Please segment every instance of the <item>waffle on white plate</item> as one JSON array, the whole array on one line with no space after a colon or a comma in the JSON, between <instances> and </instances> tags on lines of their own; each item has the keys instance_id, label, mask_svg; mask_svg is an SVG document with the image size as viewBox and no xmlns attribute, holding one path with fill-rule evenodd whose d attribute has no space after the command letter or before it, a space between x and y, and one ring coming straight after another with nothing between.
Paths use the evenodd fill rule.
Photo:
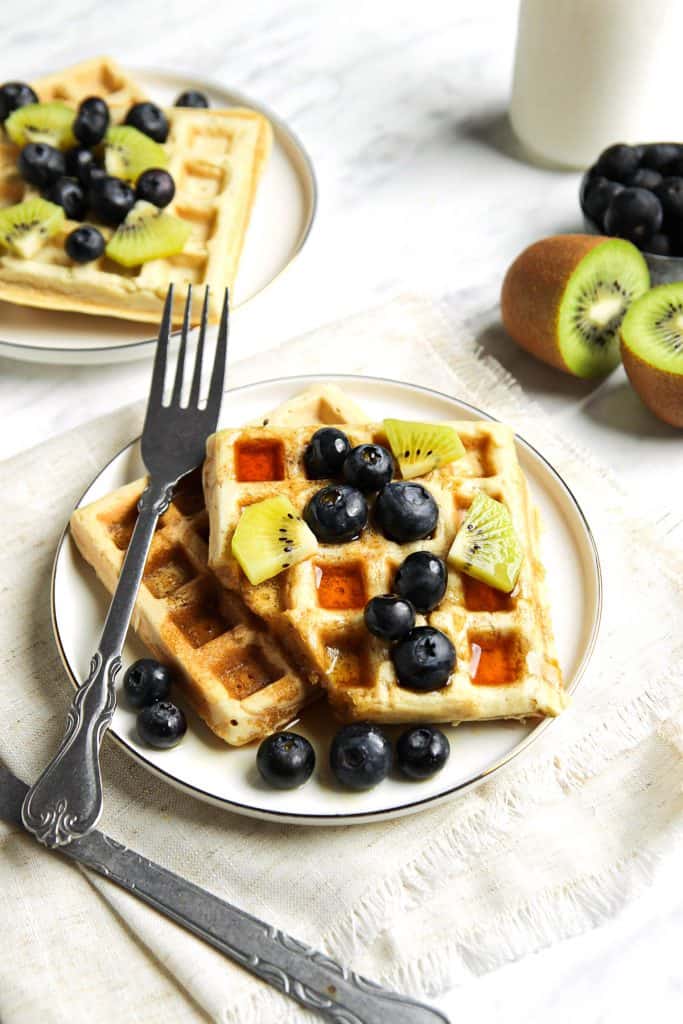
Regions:
<instances>
[{"instance_id":1,"label":"waffle on white plate","mask_svg":"<svg viewBox=\"0 0 683 1024\"><path fill-rule=\"evenodd\" d=\"M311 677L325 686L330 702L341 719L381 722L456 722L559 714L566 702L555 651L539 547L539 522L517 459L513 432L501 424L467 421L452 423L467 450L465 456L419 479L437 502L440 518L431 538L403 545L388 540L370 522L358 540L343 544L321 544L317 554L259 585L250 585L231 552L232 536L244 507L274 495L286 495L300 514L311 496L327 482L307 480L303 462L304 449L317 426L289 429L270 422L266 427L223 430L208 440L203 483L210 523L209 564L226 588L240 595L251 610L264 620L294 658L306 664ZM524 553L519 582L509 597L450 568L446 597L420 624L429 623L449 636L457 653L456 668L444 689L424 693L399 685L387 644L368 633L362 615L369 598L390 592L398 565L413 551L426 550L445 558L459 525L478 490L506 504ZM381 423L344 426L352 446L369 441L388 445ZM245 453L260 452L259 466L270 466L273 480L247 480L241 468Z\"/></svg>"},{"instance_id":2,"label":"waffle on white plate","mask_svg":"<svg viewBox=\"0 0 683 1024\"><path fill-rule=\"evenodd\" d=\"M309 683L264 626L236 594L223 589L207 565L208 519L198 472L185 479L155 534L133 618L133 628L156 658L177 668L181 687L188 700L214 733L233 746L266 736L293 719L303 706L320 695L320 690ZM74 542L109 592L114 591L137 514L137 503L146 482L141 478L74 512L69 525ZM343 422L346 409L353 418L359 409L335 389L315 387L285 403L267 416L272 423Z\"/></svg>"},{"instance_id":3,"label":"waffle on white plate","mask_svg":"<svg viewBox=\"0 0 683 1024\"><path fill-rule=\"evenodd\" d=\"M257 188L272 142L272 126L262 114L248 109L193 109L175 107L165 110L171 128L164 147L177 192L167 211L189 224L192 231L182 253L152 260L129 270L105 256L84 265L75 264L64 251L65 238L79 223L67 219L60 230L28 260L0 249L0 299L23 305L158 323L169 283L196 285L193 314L197 318L204 284L212 287L208 319L218 320L224 288L234 283ZM145 98L143 90L110 59L101 57L32 83L41 100L59 100L74 107L87 95L100 95L110 106L115 119L122 120L129 106ZM23 181L17 169L18 149L0 129L0 209L37 194ZM180 321L184 306L184 289L177 289L174 320ZM108 239L113 230L89 218Z\"/></svg>"}]
</instances>

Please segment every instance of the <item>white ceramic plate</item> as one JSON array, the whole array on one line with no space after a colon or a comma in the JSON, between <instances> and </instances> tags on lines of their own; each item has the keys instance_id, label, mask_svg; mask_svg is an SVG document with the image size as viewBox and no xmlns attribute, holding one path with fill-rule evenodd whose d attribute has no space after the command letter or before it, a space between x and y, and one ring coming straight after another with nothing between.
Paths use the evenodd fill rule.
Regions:
<instances>
[{"instance_id":1,"label":"white ceramic plate","mask_svg":"<svg viewBox=\"0 0 683 1024\"><path fill-rule=\"evenodd\" d=\"M169 782L219 806L259 818L306 824L348 824L410 813L462 793L513 759L552 723L493 722L446 728L451 744L451 757L442 771L430 780L414 783L393 776L366 793L345 792L336 786L327 766L327 754L335 726L326 720L323 703L305 712L295 729L309 736L316 749L317 767L311 780L299 790L279 793L261 783L255 767L256 745L235 749L226 746L189 710L189 730L181 744L169 751L153 751L136 740L134 713L125 707L125 699L116 711L110 733L132 757ZM558 653L568 689L573 691L586 667L596 639L602 600L599 561L590 528L568 487L538 452L519 438L518 455L544 519L543 556L547 567ZM109 601L103 589L66 532L56 553L52 587L53 619L56 639L68 674L74 683L85 678ZM489 418L485 414L457 399L408 384L370 378L352 376L335 378L375 421L389 415L426 420ZM223 425L237 425L254 419L321 378L299 377L268 381L228 392L224 405ZM88 503L144 473L137 441L132 442L110 461L89 486L79 504ZM124 650L124 667L145 652L133 637ZM393 736L401 730L388 729Z\"/></svg>"},{"instance_id":2,"label":"white ceramic plate","mask_svg":"<svg viewBox=\"0 0 683 1024\"><path fill-rule=\"evenodd\" d=\"M306 241L314 219L317 199L317 188L311 161L302 145L290 129L271 112L247 96L207 81L160 71L129 69L151 98L161 105L171 105L180 92L192 88L206 92L213 107L243 106L261 111L270 119L274 130L273 148L260 182L241 258L232 300L232 313L258 295L290 265ZM157 338L149 324L81 314L37 309L0 302L0 355L26 361L74 364L124 361L150 355Z\"/></svg>"}]
</instances>

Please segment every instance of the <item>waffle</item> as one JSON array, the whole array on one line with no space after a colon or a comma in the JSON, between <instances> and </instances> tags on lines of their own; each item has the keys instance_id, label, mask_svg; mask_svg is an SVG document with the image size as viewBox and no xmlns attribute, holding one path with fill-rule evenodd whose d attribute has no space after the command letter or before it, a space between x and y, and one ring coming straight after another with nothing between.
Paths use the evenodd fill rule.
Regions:
<instances>
[{"instance_id":1,"label":"waffle","mask_svg":"<svg viewBox=\"0 0 683 1024\"><path fill-rule=\"evenodd\" d=\"M256 112L240 108L221 110L171 108L165 111L170 128L165 148L169 157L169 170L176 184L176 196L167 210L191 224L192 232L182 253L128 270L105 257L76 267L63 250L65 238L78 224L70 220L29 260L0 249L0 300L31 306L158 323L169 283L196 285L193 316L198 319L204 284L211 286L210 321L219 319L224 288L233 286L259 179L271 146L272 130L267 118ZM60 98L75 105L84 94L99 90L102 81L105 98L114 100L114 113L122 118L130 102L141 95L135 83L122 74L114 63L102 58L35 83L41 98ZM4 134L0 137L0 208L36 194L21 179L16 166L18 150ZM182 321L184 302L183 288L177 290L174 321ZM97 224L105 237L110 237L113 229Z\"/></svg>"},{"instance_id":2,"label":"waffle","mask_svg":"<svg viewBox=\"0 0 683 1024\"><path fill-rule=\"evenodd\" d=\"M135 609L132 626L155 657L176 667L186 698L217 736L234 746L265 736L288 723L319 693L295 667L237 594L224 591L207 567L208 516L204 504L199 471L186 478L156 531ZM71 534L81 553L110 592L114 591L137 514L137 503L146 482L141 478L72 513ZM345 407L355 415L356 408L333 388L313 388L271 412L270 422L298 422L301 416L322 422L334 411L335 419L342 419Z\"/></svg>"},{"instance_id":3,"label":"waffle","mask_svg":"<svg viewBox=\"0 0 683 1024\"><path fill-rule=\"evenodd\" d=\"M99 57L78 64L60 72L34 80L31 84L38 97L40 102L60 101L72 106L78 106L86 97L97 96L105 100L116 119L120 119L134 103L140 102L148 99L146 92L109 57Z\"/></svg>"},{"instance_id":4,"label":"waffle","mask_svg":"<svg viewBox=\"0 0 683 1024\"><path fill-rule=\"evenodd\" d=\"M230 553L231 536L244 506L275 494L286 494L299 512L324 481L307 481L301 457L315 426L284 430L275 425L221 431L209 440L204 470L204 488L210 520L209 563L225 587L241 596L249 608L265 620L292 656L326 687L328 698L341 718L391 722L453 722L559 714L565 704L538 552L538 519L517 460L513 432L503 425L481 422L453 422L468 452L465 457L422 478L439 506L439 521L432 538L410 544L391 543L370 525L357 542L322 546L318 555L257 586L250 585ZM387 645L369 634L363 623L363 607L370 597L391 591L396 569L411 551L428 550L445 557L462 518L478 489L507 504L525 553L518 585L509 597L451 570L445 599L428 617L417 620L439 628L451 638L457 653L456 669L447 687L429 694L399 687ZM255 444L271 448L278 481L239 481L242 453ZM372 441L387 444L380 424L344 427L352 445Z\"/></svg>"}]
</instances>

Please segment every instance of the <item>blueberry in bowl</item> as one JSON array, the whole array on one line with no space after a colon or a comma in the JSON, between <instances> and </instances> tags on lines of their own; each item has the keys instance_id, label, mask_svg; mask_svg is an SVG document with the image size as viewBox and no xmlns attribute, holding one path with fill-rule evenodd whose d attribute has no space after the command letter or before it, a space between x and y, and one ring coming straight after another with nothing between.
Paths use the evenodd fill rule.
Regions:
<instances>
[{"instance_id":1,"label":"blueberry in bowl","mask_svg":"<svg viewBox=\"0 0 683 1024\"><path fill-rule=\"evenodd\" d=\"M636 245L644 253L653 285L683 280L683 143L663 142L629 146L621 142L608 147L585 173L581 181L579 196L585 227L589 232L624 238Z\"/></svg>"}]
</instances>

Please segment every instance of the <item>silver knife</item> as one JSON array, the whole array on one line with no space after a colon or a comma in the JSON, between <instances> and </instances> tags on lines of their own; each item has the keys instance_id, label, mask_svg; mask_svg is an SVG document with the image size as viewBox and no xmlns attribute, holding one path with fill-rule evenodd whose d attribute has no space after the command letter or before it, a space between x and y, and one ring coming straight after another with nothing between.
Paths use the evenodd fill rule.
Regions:
<instances>
[{"instance_id":1,"label":"silver knife","mask_svg":"<svg viewBox=\"0 0 683 1024\"><path fill-rule=\"evenodd\" d=\"M433 1008L383 988L343 967L330 958L137 853L96 829L74 840L69 845L52 848L58 853L82 864L116 883L175 921L251 972L303 1006L339 1024L449 1024L448 1018ZM0 763L0 818L22 827L21 807L29 788Z\"/></svg>"}]
</instances>

